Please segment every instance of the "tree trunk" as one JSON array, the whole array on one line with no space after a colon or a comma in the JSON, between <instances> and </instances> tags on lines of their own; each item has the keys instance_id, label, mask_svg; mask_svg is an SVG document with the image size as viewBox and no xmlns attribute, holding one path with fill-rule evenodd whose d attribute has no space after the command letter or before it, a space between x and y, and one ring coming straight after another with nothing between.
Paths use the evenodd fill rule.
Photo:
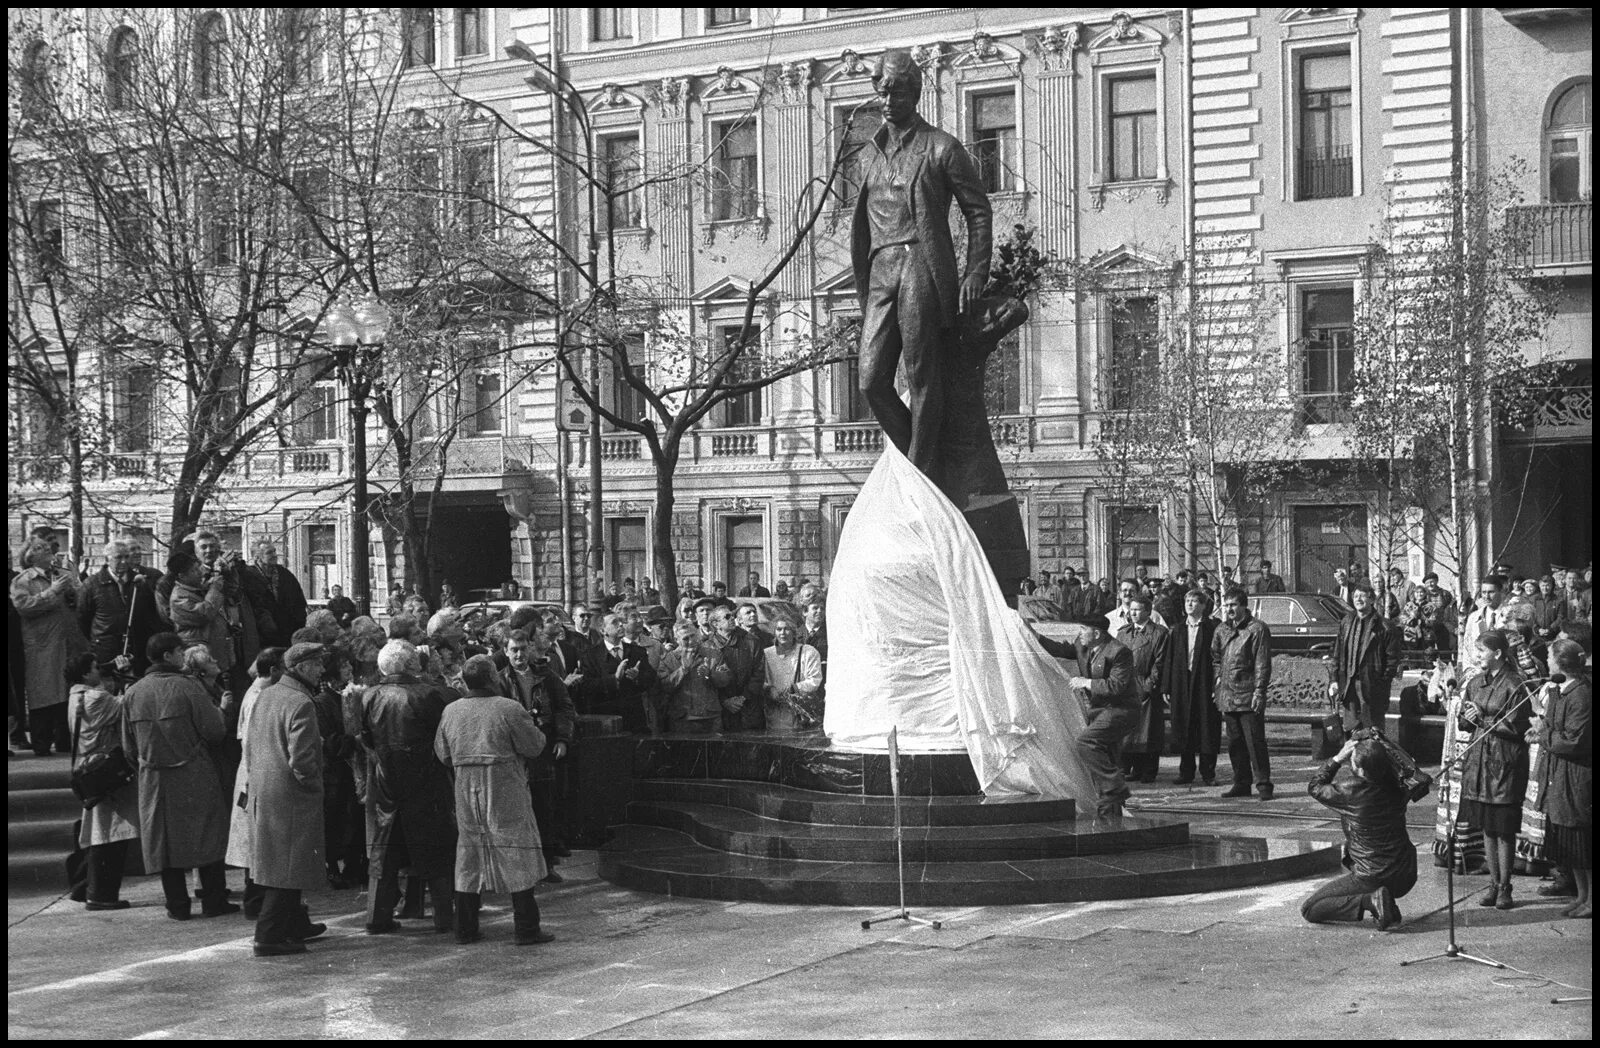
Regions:
<instances>
[{"instance_id":1,"label":"tree trunk","mask_svg":"<svg viewBox=\"0 0 1600 1048\"><path fill-rule=\"evenodd\" d=\"M673 442L661 449L660 455L655 455L655 511L652 540L655 570L663 604L668 610L675 613L679 595L678 571L672 541L672 520L675 503L674 477L678 456L677 442Z\"/></svg>"},{"instance_id":2,"label":"tree trunk","mask_svg":"<svg viewBox=\"0 0 1600 1048\"><path fill-rule=\"evenodd\" d=\"M85 494L83 454L81 433L75 424L69 437L69 511L72 540L72 555L75 566L82 567L86 553L84 538L84 500Z\"/></svg>"}]
</instances>

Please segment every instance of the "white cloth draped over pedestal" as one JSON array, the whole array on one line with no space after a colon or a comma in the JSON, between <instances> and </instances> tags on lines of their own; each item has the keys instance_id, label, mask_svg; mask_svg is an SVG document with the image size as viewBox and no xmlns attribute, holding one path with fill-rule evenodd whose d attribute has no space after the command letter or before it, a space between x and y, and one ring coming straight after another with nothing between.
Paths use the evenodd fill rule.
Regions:
<instances>
[{"instance_id":1,"label":"white cloth draped over pedestal","mask_svg":"<svg viewBox=\"0 0 1600 1048\"><path fill-rule=\"evenodd\" d=\"M967 752L984 792L991 796L1029 794L1086 799L1095 795L1073 744L1085 725L1082 705L1069 691L1067 668L1042 650L1031 631L1006 603L977 539L964 517L936 486L891 445L887 447L849 511L829 581L827 612L830 647L824 729L837 747L883 751L890 728L898 727L899 748L903 753Z\"/></svg>"}]
</instances>

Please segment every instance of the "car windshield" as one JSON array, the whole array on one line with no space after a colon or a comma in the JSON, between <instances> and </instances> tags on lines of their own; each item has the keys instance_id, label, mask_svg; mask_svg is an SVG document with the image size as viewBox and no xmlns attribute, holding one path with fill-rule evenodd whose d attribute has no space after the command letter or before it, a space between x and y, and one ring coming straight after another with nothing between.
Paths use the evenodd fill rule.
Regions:
<instances>
[{"instance_id":1,"label":"car windshield","mask_svg":"<svg viewBox=\"0 0 1600 1048\"><path fill-rule=\"evenodd\" d=\"M1304 606L1314 621L1325 622L1336 622L1343 618L1349 610L1344 604L1335 597L1319 595L1313 600L1305 601Z\"/></svg>"}]
</instances>

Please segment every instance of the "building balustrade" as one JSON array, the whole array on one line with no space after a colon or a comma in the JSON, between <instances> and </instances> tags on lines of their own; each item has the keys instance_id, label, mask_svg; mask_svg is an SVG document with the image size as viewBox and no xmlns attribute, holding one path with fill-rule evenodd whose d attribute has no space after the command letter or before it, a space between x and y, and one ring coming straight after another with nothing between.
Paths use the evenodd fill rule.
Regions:
<instances>
[{"instance_id":1,"label":"building balustrade","mask_svg":"<svg viewBox=\"0 0 1600 1048\"><path fill-rule=\"evenodd\" d=\"M1592 266L1592 201L1569 203L1550 203L1507 208L1507 221L1512 240L1522 250L1518 260L1521 264L1538 267Z\"/></svg>"},{"instance_id":2,"label":"building balustrade","mask_svg":"<svg viewBox=\"0 0 1600 1048\"><path fill-rule=\"evenodd\" d=\"M881 452L884 446L882 430L875 423L834 427L831 432L832 437L831 448L832 452L840 454L873 453Z\"/></svg>"}]
</instances>

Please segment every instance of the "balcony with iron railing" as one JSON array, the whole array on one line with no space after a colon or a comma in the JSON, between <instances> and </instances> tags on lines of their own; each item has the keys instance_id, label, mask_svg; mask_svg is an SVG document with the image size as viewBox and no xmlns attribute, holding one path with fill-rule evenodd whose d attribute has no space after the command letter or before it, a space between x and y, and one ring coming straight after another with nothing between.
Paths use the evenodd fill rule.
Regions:
<instances>
[{"instance_id":1,"label":"balcony with iron railing","mask_svg":"<svg viewBox=\"0 0 1600 1048\"><path fill-rule=\"evenodd\" d=\"M1350 145L1296 149L1296 200L1330 199L1350 197L1353 192L1353 159Z\"/></svg>"},{"instance_id":2,"label":"balcony with iron railing","mask_svg":"<svg viewBox=\"0 0 1600 1048\"><path fill-rule=\"evenodd\" d=\"M1507 209L1507 224L1511 242L1519 247L1518 263L1536 268L1563 268L1586 269L1592 266L1592 201L1553 203L1518 206Z\"/></svg>"}]
</instances>

